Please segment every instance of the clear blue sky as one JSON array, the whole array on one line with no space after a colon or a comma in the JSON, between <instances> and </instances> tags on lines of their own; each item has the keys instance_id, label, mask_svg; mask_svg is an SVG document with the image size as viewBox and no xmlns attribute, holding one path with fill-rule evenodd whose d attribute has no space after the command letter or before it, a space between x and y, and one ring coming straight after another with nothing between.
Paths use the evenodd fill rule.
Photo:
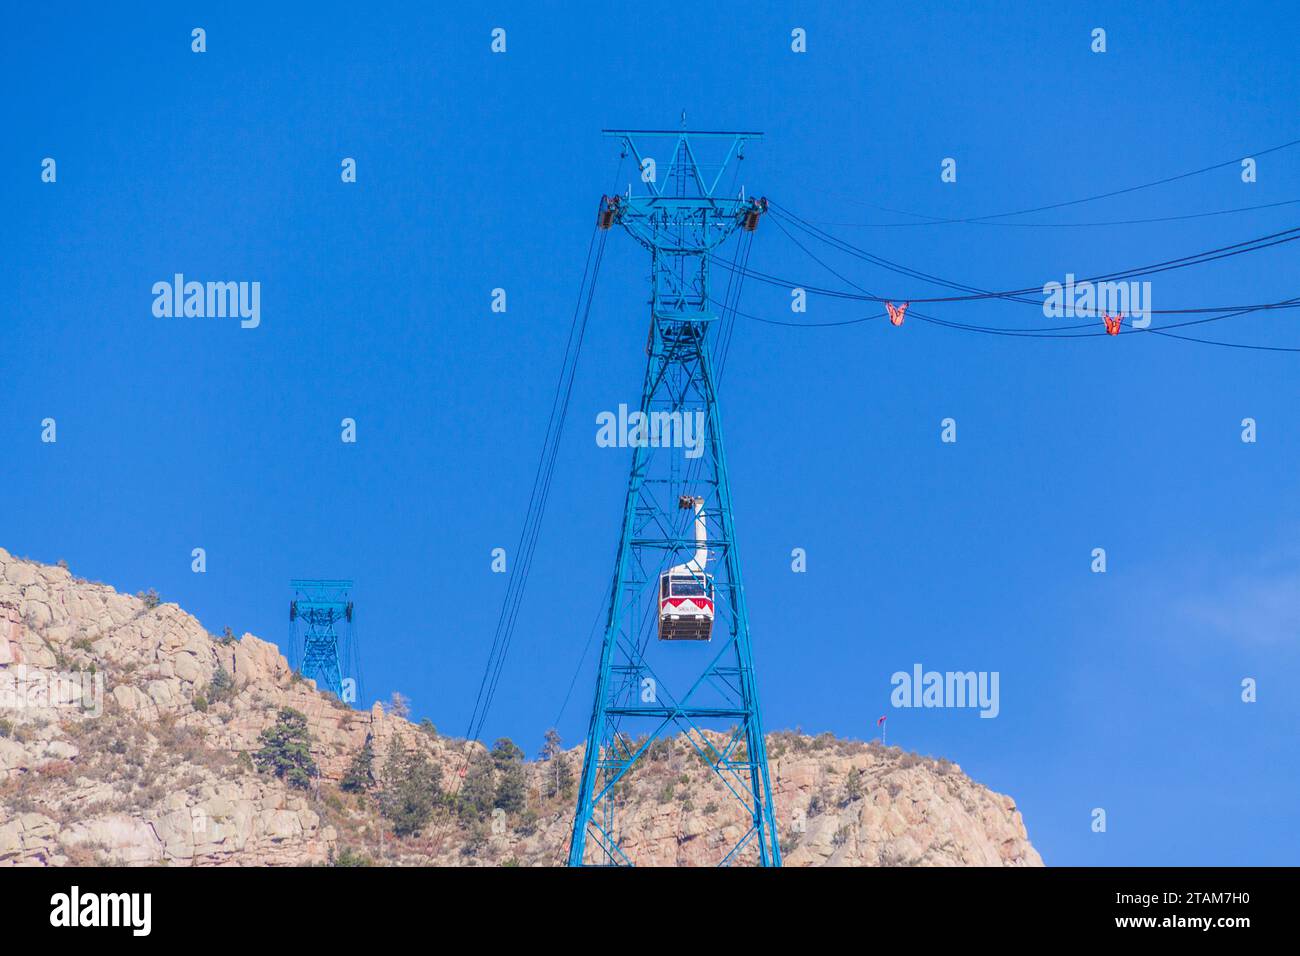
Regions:
<instances>
[{"instance_id":1,"label":"clear blue sky","mask_svg":"<svg viewBox=\"0 0 1300 956\"><path fill-rule=\"evenodd\" d=\"M490 550L517 540L598 196L610 188L618 152L601 127L694 125L767 131L744 165L746 186L813 220L841 223L899 222L873 205L943 216L979 215L1100 193L1194 169L1300 137L1295 4L1002 5L966 10L949 3L861 7L759 2L616 11L596 3L452 10L443 4L203 5L7 11L0 34L5 96L0 164L5 322L0 358L1 546L132 592L153 586L204 622L285 642L290 577L354 577L368 699L400 690L445 733L464 732L507 581L490 572ZM722 402L767 725L865 738L887 710L891 743L953 759L979 781L1014 796L1049 864L1298 863L1300 614L1298 355L1213 348L1144 335L1059 341L988 337L911 322L799 331L741 321L729 361ZM511 735L533 753L559 711L610 574L630 451L595 447L595 413L637 400L646 328L644 252L619 233L611 237L529 593L486 735ZM1180 256L1296 225L1300 205L1237 215L1111 228L830 227L886 257L987 288L1013 288ZM1023 221L1072 222L1171 216L1300 198L1300 149L1260 157L1257 184L1242 184L1236 167ZM1156 307L1268 301L1298 295L1295 245L1154 278ZM1000 671L1002 712L889 710L890 674L919 662L929 669ZM173 275L262 282L262 327L244 331L232 320L154 318L150 287ZM757 235L752 267L838 286L767 223ZM1205 337L1300 346L1294 312L1206 325ZM930 308L945 317L997 326L1045 321L1025 306L994 302ZM571 744L585 732L594 674L589 655L558 727ZM903 297L938 294L930 287L836 259L856 282ZM749 283L742 309L789 320L788 294ZM814 298L807 321L852 317L858 308ZM940 444L939 420L957 419L959 443ZM1239 702L1242 677L1258 679L1258 703ZM358 444L338 440L342 417L358 420ZM790 573L791 548L808 550L808 574ZM58 419L58 444L40 443L42 418ZM340 183L341 158L357 158L358 183ZM191 548L207 548L208 573L190 573ZM1092 548L1108 549L1108 573L1089 572ZM939 162L958 159L958 183L940 183ZM1091 808L1107 808L1108 833L1090 832ZM791 28L808 30L808 53L790 52ZM490 312L492 288L507 288L509 312ZM1089 32L1107 29L1108 53L1090 53ZM192 27L206 28L208 52L190 53ZM505 56L488 50L495 26L508 30ZM1258 420L1258 443L1238 439L1245 416ZM57 184L39 182L45 156L57 159Z\"/></svg>"}]
</instances>

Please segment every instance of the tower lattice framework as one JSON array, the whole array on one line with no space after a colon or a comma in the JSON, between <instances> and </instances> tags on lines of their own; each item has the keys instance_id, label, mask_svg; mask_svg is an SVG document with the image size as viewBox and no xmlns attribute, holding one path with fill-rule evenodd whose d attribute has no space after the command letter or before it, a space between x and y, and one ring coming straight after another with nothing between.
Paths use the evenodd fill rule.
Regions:
<instances>
[{"instance_id":1,"label":"tower lattice framework","mask_svg":"<svg viewBox=\"0 0 1300 956\"><path fill-rule=\"evenodd\" d=\"M762 134L745 132L605 131L620 140L642 175L636 190L602 202L600 226L622 228L651 254L651 310L646 367L640 403L642 438L634 448L568 860L569 865L633 865L635 853L626 850L618 810L633 767L663 755L663 739L683 740L722 783L722 792L740 802L747 826L736 840L722 838L722 829L706 835L721 865L740 863L779 866L781 860L720 415L709 336L720 319L709 289L710 259L736 232L755 229L767 203L721 192L724 176L734 175L747 143ZM714 618L709 641L659 641L660 574L691 559L696 547L693 512L683 503L702 497L707 531L707 572L714 578ZM676 427L680 441L662 441Z\"/></svg>"}]
</instances>

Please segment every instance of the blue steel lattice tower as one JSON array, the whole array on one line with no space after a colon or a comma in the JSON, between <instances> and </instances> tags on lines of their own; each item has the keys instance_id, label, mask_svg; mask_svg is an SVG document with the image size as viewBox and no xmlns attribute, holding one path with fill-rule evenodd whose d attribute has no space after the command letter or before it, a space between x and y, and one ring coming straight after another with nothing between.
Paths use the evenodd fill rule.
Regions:
<instances>
[{"instance_id":1,"label":"blue steel lattice tower","mask_svg":"<svg viewBox=\"0 0 1300 956\"><path fill-rule=\"evenodd\" d=\"M314 679L319 689L325 690L350 703L355 694L344 695L343 663L351 665L350 679L355 682L355 644L350 637L354 612L351 598L352 580L317 580L297 579L290 582L295 594L290 606L291 644L293 655L299 662L299 673L304 677ZM344 647L340 648L340 629Z\"/></svg>"},{"instance_id":2,"label":"blue steel lattice tower","mask_svg":"<svg viewBox=\"0 0 1300 956\"><path fill-rule=\"evenodd\" d=\"M653 746L664 737L684 739L742 807L748 826L737 840L719 843L716 862L779 866L781 860L734 523L709 335L719 317L709 286L710 258L735 232L755 230L767 202L720 189L725 173L735 174L747 142L762 135L748 132L607 130L633 158L641 178L636 190L602 200L598 226L622 228L651 254L651 308L647 362L639 410L648 422L704 425L702 447L685 449L652 440L635 442L568 859L569 865L632 865L636 862L623 847L618 812L622 784L635 763L664 753Z\"/></svg>"}]
</instances>

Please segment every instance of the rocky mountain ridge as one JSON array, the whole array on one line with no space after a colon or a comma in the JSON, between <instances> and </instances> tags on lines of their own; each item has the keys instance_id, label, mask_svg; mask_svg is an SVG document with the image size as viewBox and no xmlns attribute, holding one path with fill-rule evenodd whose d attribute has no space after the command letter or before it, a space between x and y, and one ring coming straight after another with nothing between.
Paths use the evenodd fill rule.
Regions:
<instances>
[{"instance_id":1,"label":"rocky mountain ridge","mask_svg":"<svg viewBox=\"0 0 1300 956\"><path fill-rule=\"evenodd\" d=\"M0 865L304 865L313 864L558 865L565 856L573 805L572 780L581 764L581 748L554 751L549 760L526 761L513 745L488 748L406 721L400 701L358 712L295 675L276 646L251 635L217 637L177 606L76 578L65 568L17 558L0 548ZM870 744L779 731L769 735L769 756L786 865L1042 865L1013 801L968 779L955 764ZM665 741L629 776L619 796L620 843L638 865L707 865L743 832L740 808L685 741Z\"/></svg>"}]
</instances>

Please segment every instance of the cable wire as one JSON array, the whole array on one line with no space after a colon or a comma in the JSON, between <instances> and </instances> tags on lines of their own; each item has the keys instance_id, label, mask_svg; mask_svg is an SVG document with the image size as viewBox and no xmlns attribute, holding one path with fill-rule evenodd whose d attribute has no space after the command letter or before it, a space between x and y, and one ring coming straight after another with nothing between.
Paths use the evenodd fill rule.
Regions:
<instances>
[{"instance_id":1,"label":"cable wire","mask_svg":"<svg viewBox=\"0 0 1300 956\"><path fill-rule=\"evenodd\" d=\"M820 226L855 228L885 228L948 225L958 222L965 222L969 224L1022 228L1085 228L1160 223L1208 218L1300 204L1300 198L1283 201L1197 213L1156 217L1067 223L1063 222L1033 223L972 220L931 220L912 222L875 223L865 222L834 222L823 220L807 220ZM908 215L920 215L913 213L904 213Z\"/></svg>"},{"instance_id":2,"label":"cable wire","mask_svg":"<svg viewBox=\"0 0 1300 956\"><path fill-rule=\"evenodd\" d=\"M489 656L466 734L470 740L479 738L496 691L512 639L538 538L558 454L558 449L571 398L577 364L586 330L608 233L593 228L582 285L572 321L564 360L556 386L546 434L539 457L528 509L515 555L515 571L510 577Z\"/></svg>"},{"instance_id":3,"label":"cable wire","mask_svg":"<svg viewBox=\"0 0 1300 956\"><path fill-rule=\"evenodd\" d=\"M932 217L910 212L862 203L876 209L894 214L916 216L927 219L932 223L976 223L1068 207L1122 195L1174 182L1226 167L1239 164L1243 159L1259 157L1300 145L1300 139L1295 140L1198 169L1145 183L1077 199L981 216L958 218Z\"/></svg>"}]
</instances>

